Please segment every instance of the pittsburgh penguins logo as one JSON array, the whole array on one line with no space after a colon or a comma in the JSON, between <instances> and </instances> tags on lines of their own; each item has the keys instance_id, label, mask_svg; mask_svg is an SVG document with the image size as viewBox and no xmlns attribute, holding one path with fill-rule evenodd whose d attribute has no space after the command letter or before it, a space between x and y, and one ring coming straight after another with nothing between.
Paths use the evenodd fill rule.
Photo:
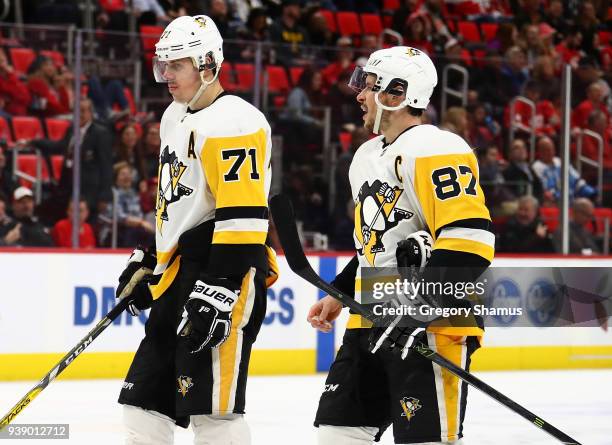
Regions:
<instances>
[{"instance_id":1,"label":"pittsburgh penguins logo","mask_svg":"<svg viewBox=\"0 0 612 445\"><path fill-rule=\"evenodd\" d=\"M419 400L415 398L411 397L405 397L400 400L400 404L402 408L402 412L401 416L406 417L409 422L415 414L415 412L422 408Z\"/></svg>"},{"instance_id":2,"label":"pittsburgh penguins logo","mask_svg":"<svg viewBox=\"0 0 612 445\"><path fill-rule=\"evenodd\" d=\"M190 388L193 387L193 382L191 378L191 377L180 375L177 380L178 388L178 392L184 397L185 397Z\"/></svg>"},{"instance_id":3,"label":"pittsburgh penguins logo","mask_svg":"<svg viewBox=\"0 0 612 445\"><path fill-rule=\"evenodd\" d=\"M198 16L194 17L195 22L202 28L205 28L206 26L206 18L203 16Z\"/></svg>"},{"instance_id":4,"label":"pittsburgh penguins logo","mask_svg":"<svg viewBox=\"0 0 612 445\"><path fill-rule=\"evenodd\" d=\"M387 183L383 183L379 180L375 180L370 186L367 181L362 185L358 194L358 200L355 210L355 235L360 246L358 250L360 254L365 256L369 263L374 266L375 257L377 253L386 251L382 239L385 233L394 227L401 221L412 217L414 213L395 207L403 190L396 186L392 187Z\"/></svg>"},{"instance_id":5,"label":"pittsburgh penguins logo","mask_svg":"<svg viewBox=\"0 0 612 445\"><path fill-rule=\"evenodd\" d=\"M187 168L182 162L180 162L174 152L170 153L167 145L161 153L158 180L158 189L156 207L156 217L157 227L161 234L163 221L168 221L168 206L177 201L184 196L189 196L194 190L178 182Z\"/></svg>"}]
</instances>

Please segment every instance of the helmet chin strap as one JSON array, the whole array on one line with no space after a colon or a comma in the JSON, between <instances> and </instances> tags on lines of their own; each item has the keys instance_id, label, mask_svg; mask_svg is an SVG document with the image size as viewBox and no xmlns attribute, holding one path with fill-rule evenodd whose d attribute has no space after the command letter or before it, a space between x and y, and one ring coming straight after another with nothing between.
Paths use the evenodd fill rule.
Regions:
<instances>
[{"instance_id":1,"label":"helmet chin strap","mask_svg":"<svg viewBox=\"0 0 612 445\"><path fill-rule=\"evenodd\" d=\"M377 103L377 108L373 131L375 134L379 134L381 121L383 110L392 111L396 111L402 109L408 105L407 98L398 105L394 107L387 106L381 103L379 97L381 91L378 91L374 97L376 105Z\"/></svg>"},{"instance_id":2,"label":"helmet chin strap","mask_svg":"<svg viewBox=\"0 0 612 445\"><path fill-rule=\"evenodd\" d=\"M205 81L204 76L205 71L200 71L201 84L199 88L195 94L192 98L186 105L192 110L196 103L207 88L209 86L217 79L218 74L219 70L218 69L211 81Z\"/></svg>"}]
</instances>

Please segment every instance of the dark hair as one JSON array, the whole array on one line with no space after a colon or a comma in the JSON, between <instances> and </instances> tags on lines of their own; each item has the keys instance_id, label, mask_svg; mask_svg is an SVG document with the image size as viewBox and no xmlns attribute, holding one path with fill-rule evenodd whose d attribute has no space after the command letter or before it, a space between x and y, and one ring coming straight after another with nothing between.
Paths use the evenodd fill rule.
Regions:
<instances>
[{"instance_id":1,"label":"dark hair","mask_svg":"<svg viewBox=\"0 0 612 445\"><path fill-rule=\"evenodd\" d=\"M261 8L254 8L250 10L247 20L246 24L249 29L252 29L254 23L257 18L262 17L268 17L268 16L265 9Z\"/></svg>"},{"instance_id":2,"label":"dark hair","mask_svg":"<svg viewBox=\"0 0 612 445\"><path fill-rule=\"evenodd\" d=\"M422 117L425 111L424 109L420 109L414 108L410 106L407 106L406 108L409 114L416 117Z\"/></svg>"},{"instance_id":3,"label":"dark hair","mask_svg":"<svg viewBox=\"0 0 612 445\"><path fill-rule=\"evenodd\" d=\"M310 66L304 70L300 76L297 86L303 89L309 94L312 90L312 81L315 75L318 71Z\"/></svg>"},{"instance_id":4,"label":"dark hair","mask_svg":"<svg viewBox=\"0 0 612 445\"><path fill-rule=\"evenodd\" d=\"M31 63L27 70L27 75L30 75L40 70L40 69L44 64L48 62L52 62L52 59L46 56L42 55L38 55Z\"/></svg>"}]
</instances>

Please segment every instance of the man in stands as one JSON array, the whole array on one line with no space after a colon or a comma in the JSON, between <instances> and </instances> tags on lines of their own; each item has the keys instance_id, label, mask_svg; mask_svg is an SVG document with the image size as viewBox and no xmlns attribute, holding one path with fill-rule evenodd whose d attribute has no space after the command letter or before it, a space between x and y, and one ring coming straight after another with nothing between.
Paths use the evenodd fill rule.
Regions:
<instances>
[{"instance_id":1,"label":"man in stands","mask_svg":"<svg viewBox=\"0 0 612 445\"><path fill-rule=\"evenodd\" d=\"M499 251L503 252L522 253L532 252L535 253L553 253L553 247L551 237L547 227L540 219L538 215L539 207L538 200L532 196L526 195L521 197L518 201L518 207L516 213L505 225L498 236L499 247Z\"/></svg>"},{"instance_id":2,"label":"man in stands","mask_svg":"<svg viewBox=\"0 0 612 445\"><path fill-rule=\"evenodd\" d=\"M13 198L12 211L15 219L7 225L0 227L0 238L5 238L14 228L19 227L19 236L12 240L12 244L27 247L53 247L53 242L45 227L40 223L34 213L34 203L33 194L31 190L23 186L16 189L13 194ZM15 238L17 233L12 232Z\"/></svg>"}]
</instances>

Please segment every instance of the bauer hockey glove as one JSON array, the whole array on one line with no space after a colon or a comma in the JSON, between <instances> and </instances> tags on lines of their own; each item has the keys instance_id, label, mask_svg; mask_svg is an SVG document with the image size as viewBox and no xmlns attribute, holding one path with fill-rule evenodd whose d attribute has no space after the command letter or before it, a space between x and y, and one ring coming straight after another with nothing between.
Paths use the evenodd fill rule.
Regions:
<instances>
[{"instance_id":1,"label":"bauer hockey glove","mask_svg":"<svg viewBox=\"0 0 612 445\"><path fill-rule=\"evenodd\" d=\"M134 316L139 315L141 311L150 307L153 301L153 299L148 286L151 274L156 264L156 257L152 249L145 249L139 246L132 253L127 263L126 267L119 277L119 283L116 290L116 298L128 298L132 300L127 309L130 314ZM143 268L147 270L147 275L136 283L132 283L135 279L135 274ZM129 285L133 286L132 290L125 295L122 295L123 291Z\"/></svg>"},{"instance_id":2,"label":"bauer hockey glove","mask_svg":"<svg viewBox=\"0 0 612 445\"><path fill-rule=\"evenodd\" d=\"M217 348L230 336L232 310L239 297L239 287L227 279L213 279L203 275L196 282L183 311L182 320L176 333L186 340L191 353L196 353L205 348Z\"/></svg>"}]
</instances>

